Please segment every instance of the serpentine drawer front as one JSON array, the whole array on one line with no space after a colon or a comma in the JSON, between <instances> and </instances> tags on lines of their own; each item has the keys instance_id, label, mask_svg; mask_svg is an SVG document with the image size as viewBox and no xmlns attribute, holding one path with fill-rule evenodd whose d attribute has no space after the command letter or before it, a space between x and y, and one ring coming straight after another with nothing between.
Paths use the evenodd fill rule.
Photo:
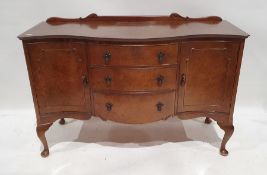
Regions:
<instances>
[{"instance_id":1,"label":"serpentine drawer front","mask_svg":"<svg viewBox=\"0 0 267 175\"><path fill-rule=\"evenodd\" d=\"M225 133L221 144L220 153L225 156L229 153L224 147L234 131L233 120L234 107L242 56L245 40L249 35L221 18L214 16L202 18L195 18L183 17L175 13L168 16L143 17L119 16L99 16L92 14L84 18L71 19L52 17L30 29L19 36L23 43L37 120L37 134L45 149L40 154L46 158L49 154L48 145L44 134L54 122L59 119L61 124L65 123L64 118L70 118L86 120L93 116L97 116L104 120L111 120L116 122L134 124L143 124L160 120L164 120L175 115L181 119L188 119L206 116L205 123L210 123L211 119L215 120Z\"/></svg>"},{"instance_id":2,"label":"serpentine drawer front","mask_svg":"<svg viewBox=\"0 0 267 175\"><path fill-rule=\"evenodd\" d=\"M92 88L93 89L117 90L134 91L146 91L165 90L169 89L176 90L176 75L177 71L176 67L171 67L169 68L101 68L91 69L89 72Z\"/></svg>"},{"instance_id":3,"label":"serpentine drawer front","mask_svg":"<svg viewBox=\"0 0 267 175\"><path fill-rule=\"evenodd\" d=\"M93 95L94 103L95 115L99 116L104 119L111 120L118 122L127 123L144 123L156 121L165 118L169 116L174 115L174 110L175 92L163 92L165 93L147 94L117 94L95 93Z\"/></svg>"},{"instance_id":4,"label":"serpentine drawer front","mask_svg":"<svg viewBox=\"0 0 267 175\"><path fill-rule=\"evenodd\" d=\"M116 66L151 66L168 65L177 64L177 60L178 48L176 43L172 44L142 45L117 45L89 44L89 50L90 64L93 66L101 66L105 65Z\"/></svg>"}]
</instances>

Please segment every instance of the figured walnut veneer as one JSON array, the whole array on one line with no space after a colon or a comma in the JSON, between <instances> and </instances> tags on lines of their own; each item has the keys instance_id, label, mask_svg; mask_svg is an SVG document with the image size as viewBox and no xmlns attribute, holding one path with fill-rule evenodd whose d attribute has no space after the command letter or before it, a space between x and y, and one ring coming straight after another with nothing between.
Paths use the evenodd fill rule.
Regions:
<instances>
[{"instance_id":1,"label":"figured walnut veneer","mask_svg":"<svg viewBox=\"0 0 267 175\"><path fill-rule=\"evenodd\" d=\"M49 154L48 145L44 134L54 122L59 119L61 124L65 124L64 118L72 118L86 120L93 116L97 116L104 120L110 120L118 122L134 124L147 123L165 119L172 116L176 116L182 119L188 119L205 116L207 125L214 119L225 133L221 144L220 153L225 156L229 152L224 148L234 131L233 116L235 100L244 44L245 40L249 35L221 18L214 16L202 18L195 18L183 17L174 13L169 16L99 16L92 14L84 18L76 18L72 19L52 17L30 29L19 36L23 43L37 119L37 134L44 147L41 155L46 158Z\"/></svg>"}]
</instances>

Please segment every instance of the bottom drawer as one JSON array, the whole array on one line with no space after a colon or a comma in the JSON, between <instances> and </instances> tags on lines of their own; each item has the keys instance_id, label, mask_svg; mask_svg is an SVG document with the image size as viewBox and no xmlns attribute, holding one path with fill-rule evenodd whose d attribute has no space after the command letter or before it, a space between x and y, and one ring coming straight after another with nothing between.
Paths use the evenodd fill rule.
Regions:
<instances>
[{"instance_id":1,"label":"bottom drawer","mask_svg":"<svg viewBox=\"0 0 267 175\"><path fill-rule=\"evenodd\" d=\"M174 114L174 110L175 92L163 92L165 93L141 94L117 94L95 93L93 94L94 102L93 101L95 111L95 115L100 117L104 119L110 120L122 123L146 123L155 121L163 119Z\"/></svg>"}]
</instances>

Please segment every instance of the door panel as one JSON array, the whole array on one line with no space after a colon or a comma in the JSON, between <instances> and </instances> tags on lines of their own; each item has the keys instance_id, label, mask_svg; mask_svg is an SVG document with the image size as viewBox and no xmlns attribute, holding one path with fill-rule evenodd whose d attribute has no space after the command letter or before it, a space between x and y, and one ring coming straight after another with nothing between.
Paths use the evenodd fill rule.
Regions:
<instances>
[{"instance_id":1,"label":"door panel","mask_svg":"<svg viewBox=\"0 0 267 175\"><path fill-rule=\"evenodd\" d=\"M203 42L186 42L182 43L181 53L180 82L178 109L180 112L187 111L208 111L229 112L235 72L237 59L238 47L238 43L230 42L218 42L207 41Z\"/></svg>"},{"instance_id":2,"label":"door panel","mask_svg":"<svg viewBox=\"0 0 267 175\"><path fill-rule=\"evenodd\" d=\"M43 42L39 43L33 43L27 44L27 48L29 53L31 68L33 76L33 85L35 89L37 96L37 100L39 107L40 113L56 112L67 111L79 111L83 112L88 110L87 109L86 88L84 88L83 81L83 77L87 74L86 65L85 45L80 42L72 42L74 43L66 42Z\"/></svg>"}]
</instances>

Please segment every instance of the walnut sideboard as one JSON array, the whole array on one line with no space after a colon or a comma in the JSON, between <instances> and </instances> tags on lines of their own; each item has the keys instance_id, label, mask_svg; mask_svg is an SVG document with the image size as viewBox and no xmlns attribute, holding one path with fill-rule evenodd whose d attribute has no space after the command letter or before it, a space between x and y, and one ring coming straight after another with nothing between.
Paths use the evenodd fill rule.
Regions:
<instances>
[{"instance_id":1,"label":"walnut sideboard","mask_svg":"<svg viewBox=\"0 0 267 175\"><path fill-rule=\"evenodd\" d=\"M99 16L92 14L84 18L71 19L55 17L50 18L21 34L18 38L22 40L24 49L37 120L37 134L44 147L41 155L46 158L49 154L48 145L44 134L54 122L59 119L61 124L65 123L64 118L71 118L85 120L93 116L97 116L104 120L111 120L116 122L132 124L142 124L165 119L174 115L182 119L189 119L199 117L206 117L205 123L210 123L212 118L225 133L221 144L220 153L224 156L228 155L225 145L233 133L234 129L233 122L233 115L242 56L245 40L249 35L228 22L216 16L201 18L182 17L175 12L169 16Z\"/></svg>"}]
</instances>

